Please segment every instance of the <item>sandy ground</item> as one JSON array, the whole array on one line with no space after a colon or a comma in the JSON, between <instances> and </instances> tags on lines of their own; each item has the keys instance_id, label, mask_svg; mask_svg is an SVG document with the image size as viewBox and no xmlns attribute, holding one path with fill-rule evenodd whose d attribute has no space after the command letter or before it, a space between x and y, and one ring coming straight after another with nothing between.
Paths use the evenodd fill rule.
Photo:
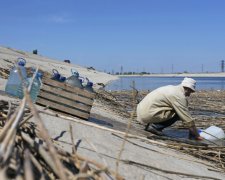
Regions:
<instances>
[{"instance_id":1,"label":"sandy ground","mask_svg":"<svg viewBox=\"0 0 225 180\"><path fill-rule=\"evenodd\" d=\"M182 179L203 179L202 175L210 178L208 179L225 179L225 173L219 171L210 163L168 148L163 145L158 145L145 138L143 135L132 132L129 133L137 135L137 138L128 138L128 139L123 150L119 165L119 173L128 180L136 180L143 179L147 180L152 179L156 180L173 179L177 180ZM52 138L57 140L57 145L68 151L72 150L71 140L69 130L69 124L72 124L75 143L80 142L78 149L78 153L105 165L114 170L116 169L116 160L121 149L121 145L123 142L123 130L115 131L110 128L114 124L109 124L108 119L119 122L123 125L121 122L128 122L128 119L114 112L99 102L95 102L92 109L91 113L102 117L99 119L95 119L103 122L101 126L93 121L93 122L81 120L77 118L60 117L56 117L44 114L40 114ZM76 67L79 71L81 75L89 77L96 83L97 82L107 83L116 77L95 71L89 71L85 68L80 67L75 65L71 65L41 57L29 54L29 55L22 53L28 60L28 64L34 65L36 63L47 70L51 70L52 67L62 69L62 73L66 75L71 67ZM16 59L21 53L10 49L0 48L0 57L1 67L3 66L7 67L7 65L3 59ZM4 92L3 93L6 80L0 78L0 99L8 100L10 99L14 101L16 99L8 97ZM38 106L37 106L37 108L43 108Z\"/></svg>"}]
</instances>

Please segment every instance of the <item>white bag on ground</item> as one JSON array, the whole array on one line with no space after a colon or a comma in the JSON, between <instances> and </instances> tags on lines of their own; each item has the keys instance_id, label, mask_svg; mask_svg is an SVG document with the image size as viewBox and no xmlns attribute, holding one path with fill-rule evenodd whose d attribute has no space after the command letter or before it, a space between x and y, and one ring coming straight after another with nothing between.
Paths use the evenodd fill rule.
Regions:
<instances>
[{"instance_id":1,"label":"white bag on ground","mask_svg":"<svg viewBox=\"0 0 225 180\"><path fill-rule=\"evenodd\" d=\"M223 130L223 129L220 128L215 126L210 126L210 127L204 130L200 130L203 132L200 132L200 136L208 140L215 141L213 140L223 139L225 138L225 134Z\"/></svg>"}]
</instances>

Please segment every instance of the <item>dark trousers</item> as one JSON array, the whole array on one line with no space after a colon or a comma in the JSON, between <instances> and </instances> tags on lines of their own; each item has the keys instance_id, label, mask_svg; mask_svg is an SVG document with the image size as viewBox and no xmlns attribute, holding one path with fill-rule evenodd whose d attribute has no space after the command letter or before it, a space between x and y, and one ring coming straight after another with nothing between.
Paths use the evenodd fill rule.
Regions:
<instances>
[{"instance_id":1,"label":"dark trousers","mask_svg":"<svg viewBox=\"0 0 225 180\"><path fill-rule=\"evenodd\" d=\"M178 115L175 115L174 117L166 121L158 123L153 123L151 124L153 128L154 128L159 131L161 131L165 128L170 126L175 123L175 122L179 120L179 119ZM149 123L146 128L150 125Z\"/></svg>"}]
</instances>

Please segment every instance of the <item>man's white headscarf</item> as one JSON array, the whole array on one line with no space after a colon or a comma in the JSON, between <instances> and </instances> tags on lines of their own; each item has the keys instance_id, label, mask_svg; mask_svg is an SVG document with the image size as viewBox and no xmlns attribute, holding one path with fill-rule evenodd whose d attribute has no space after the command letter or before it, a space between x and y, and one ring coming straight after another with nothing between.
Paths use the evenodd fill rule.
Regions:
<instances>
[{"instance_id":1,"label":"man's white headscarf","mask_svg":"<svg viewBox=\"0 0 225 180\"><path fill-rule=\"evenodd\" d=\"M195 92L196 82L195 80L191 78L185 77L181 83L182 86L185 87L189 88Z\"/></svg>"}]
</instances>

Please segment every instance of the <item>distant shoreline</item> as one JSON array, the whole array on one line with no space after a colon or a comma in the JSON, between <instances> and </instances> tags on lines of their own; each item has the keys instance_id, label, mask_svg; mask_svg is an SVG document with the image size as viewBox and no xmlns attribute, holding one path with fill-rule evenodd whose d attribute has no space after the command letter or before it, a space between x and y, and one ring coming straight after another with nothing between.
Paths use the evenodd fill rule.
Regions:
<instances>
[{"instance_id":1,"label":"distant shoreline","mask_svg":"<svg viewBox=\"0 0 225 180\"><path fill-rule=\"evenodd\" d=\"M132 75L116 75L119 77L216 77L214 78L220 77L224 77L225 79L225 72L221 73L223 72L219 73L189 73L173 74L152 74L136 75L138 74Z\"/></svg>"}]
</instances>

